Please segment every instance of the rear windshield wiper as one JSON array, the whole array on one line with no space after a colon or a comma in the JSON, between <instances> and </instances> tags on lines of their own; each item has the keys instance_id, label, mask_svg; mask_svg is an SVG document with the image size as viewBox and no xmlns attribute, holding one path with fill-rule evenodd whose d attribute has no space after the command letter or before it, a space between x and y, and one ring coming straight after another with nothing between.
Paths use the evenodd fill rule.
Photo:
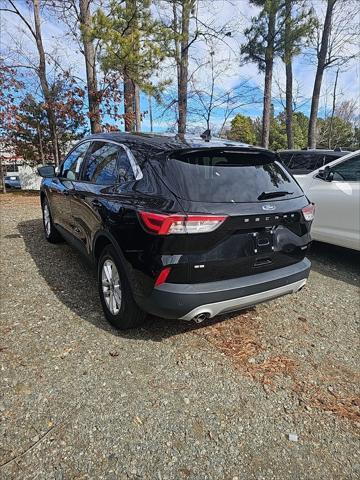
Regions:
<instances>
[{"instance_id":1,"label":"rear windshield wiper","mask_svg":"<svg viewBox=\"0 0 360 480\"><path fill-rule=\"evenodd\" d=\"M293 192L283 191L274 191L270 192L263 192L258 196L258 200L264 200L266 199L280 197L293 194Z\"/></svg>"}]
</instances>

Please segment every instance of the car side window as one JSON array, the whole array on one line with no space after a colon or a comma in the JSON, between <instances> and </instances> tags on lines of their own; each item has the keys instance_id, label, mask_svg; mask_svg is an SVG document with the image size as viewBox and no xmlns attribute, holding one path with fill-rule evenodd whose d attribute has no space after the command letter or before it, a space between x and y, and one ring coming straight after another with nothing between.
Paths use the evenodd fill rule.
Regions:
<instances>
[{"instance_id":1,"label":"car side window","mask_svg":"<svg viewBox=\"0 0 360 480\"><path fill-rule=\"evenodd\" d=\"M292 155L287 153L280 152L279 155L280 158L282 163L286 166L289 167L290 162L292 158Z\"/></svg>"},{"instance_id":2,"label":"car side window","mask_svg":"<svg viewBox=\"0 0 360 480\"><path fill-rule=\"evenodd\" d=\"M87 156L87 159L83 175L83 180L102 185L112 185L116 183L124 183L135 179L132 167L127 154L122 146L107 142L96 141L92 145Z\"/></svg>"},{"instance_id":3,"label":"car side window","mask_svg":"<svg viewBox=\"0 0 360 480\"><path fill-rule=\"evenodd\" d=\"M119 182L122 183L135 180L135 176L128 156L125 150L121 147L121 149L118 160L119 168Z\"/></svg>"},{"instance_id":4,"label":"car side window","mask_svg":"<svg viewBox=\"0 0 360 480\"><path fill-rule=\"evenodd\" d=\"M313 155L309 155L309 161L307 167L307 168L309 171L313 171L323 166L325 162L325 155L321 154L315 154Z\"/></svg>"},{"instance_id":5,"label":"car side window","mask_svg":"<svg viewBox=\"0 0 360 480\"><path fill-rule=\"evenodd\" d=\"M118 171L118 164L117 160L119 155L119 151L120 147L115 144L98 141L94 141L89 150L86 163L83 174L83 180L102 185L109 185L117 183Z\"/></svg>"},{"instance_id":6,"label":"car side window","mask_svg":"<svg viewBox=\"0 0 360 480\"><path fill-rule=\"evenodd\" d=\"M69 153L65 160L61 166L59 176L62 178L66 178L70 180L78 180L79 178L81 166L87 150L89 146L89 142L86 142L81 144Z\"/></svg>"},{"instance_id":7,"label":"car side window","mask_svg":"<svg viewBox=\"0 0 360 480\"><path fill-rule=\"evenodd\" d=\"M332 167L331 170L333 174L333 181L360 181L360 155L356 155L356 156L339 164Z\"/></svg>"},{"instance_id":8,"label":"car side window","mask_svg":"<svg viewBox=\"0 0 360 480\"><path fill-rule=\"evenodd\" d=\"M323 164L318 166L317 168L321 168L321 167L326 165L331 162L337 159L338 158L337 156L329 155L325 155Z\"/></svg>"},{"instance_id":9,"label":"car side window","mask_svg":"<svg viewBox=\"0 0 360 480\"><path fill-rule=\"evenodd\" d=\"M293 170L307 170L308 168L308 163L309 159L307 154L301 153L297 153L299 154L294 154L291 161L289 165L289 168Z\"/></svg>"}]
</instances>

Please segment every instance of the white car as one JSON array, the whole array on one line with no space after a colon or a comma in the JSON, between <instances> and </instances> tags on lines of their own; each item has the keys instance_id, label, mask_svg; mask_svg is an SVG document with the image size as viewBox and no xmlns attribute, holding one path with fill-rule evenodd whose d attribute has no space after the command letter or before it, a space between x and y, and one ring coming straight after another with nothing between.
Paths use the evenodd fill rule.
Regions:
<instances>
[{"instance_id":1,"label":"white car","mask_svg":"<svg viewBox=\"0 0 360 480\"><path fill-rule=\"evenodd\" d=\"M294 175L308 197L315 205L315 217L311 231L312 239L360 251L360 149L333 161L322 168L316 170L304 176Z\"/></svg>"}]
</instances>

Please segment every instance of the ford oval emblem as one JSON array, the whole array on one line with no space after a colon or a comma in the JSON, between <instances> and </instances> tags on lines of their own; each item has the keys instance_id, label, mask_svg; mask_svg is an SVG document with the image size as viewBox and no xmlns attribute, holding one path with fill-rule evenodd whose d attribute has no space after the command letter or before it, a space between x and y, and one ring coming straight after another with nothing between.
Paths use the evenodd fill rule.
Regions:
<instances>
[{"instance_id":1,"label":"ford oval emblem","mask_svg":"<svg viewBox=\"0 0 360 480\"><path fill-rule=\"evenodd\" d=\"M266 204L262 206L262 209L266 211L271 211L275 209L275 206L270 204Z\"/></svg>"}]
</instances>

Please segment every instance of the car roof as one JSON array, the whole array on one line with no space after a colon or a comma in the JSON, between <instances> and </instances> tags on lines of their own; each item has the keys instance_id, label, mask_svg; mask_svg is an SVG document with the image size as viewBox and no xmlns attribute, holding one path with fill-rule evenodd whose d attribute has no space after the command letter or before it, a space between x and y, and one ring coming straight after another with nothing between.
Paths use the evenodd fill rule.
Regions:
<instances>
[{"instance_id":1,"label":"car roof","mask_svg":"<svg viewBox=\"0 0 360 480\"><path fill-rule=\"evenodd\" d=\"M305 153L320 154L324 154L336 156L342 156L352 152L344 150L339 150L319 149L290 149L288 150L280 150L276 153L282 154L280 153L302 153L307 154Z\"/></svg>"},{"instance_id":2,"label":"car roof","mask_svg":"<svg viewBox=\"0 0 360 480\"><path fill-rule=\"evenodd\" d=\"M204 151L211 148L223 152L225 149L229 151L233 150L258 154L262 153L266 156L275 159L276 155L273 151L239 142L220 138L212 137L208 142L196 135L186 135L183 141L175 134L144 133L114 132L109 132L90 135L84 138L73 147L74 148L81 143L96 140L109 141L123 144L130 149L140 166L149 159L153 161L163 161L167 159L170 154L182 153L194 151Z\"/></svg>"},{"instance_id":3,"label":"car roof","mask_svg":"<svg viewBox=\"0 0 360 480\"><path fill-rule=\"evenodd\" d=\"M256 147L240 142L219 138L213 137L208 141L206 141L199 136L195 135L186 135L183 141L175 134L144 133L112 132L95 134L86 137L84 140L109 140L121 143L131 144L141 146L148 146L162 151L177 150L185 148L211 148L234 147L248 148L262 150L261 147Z\"/></svg>"}]
</instances>

